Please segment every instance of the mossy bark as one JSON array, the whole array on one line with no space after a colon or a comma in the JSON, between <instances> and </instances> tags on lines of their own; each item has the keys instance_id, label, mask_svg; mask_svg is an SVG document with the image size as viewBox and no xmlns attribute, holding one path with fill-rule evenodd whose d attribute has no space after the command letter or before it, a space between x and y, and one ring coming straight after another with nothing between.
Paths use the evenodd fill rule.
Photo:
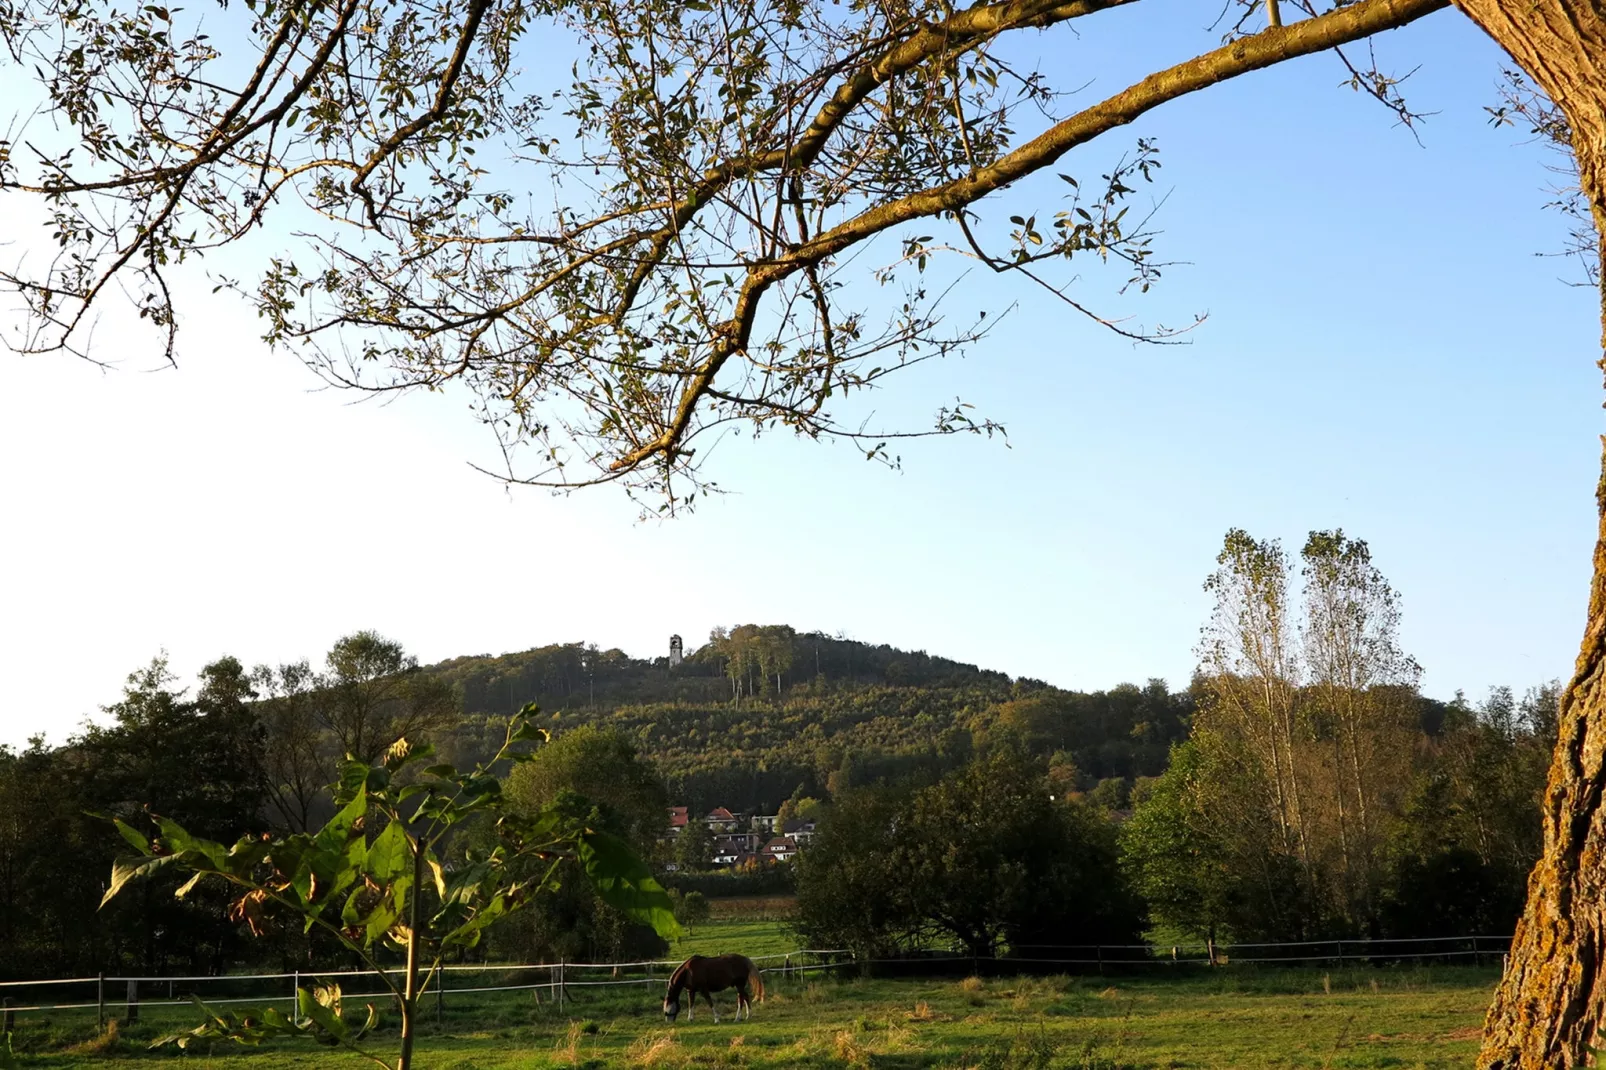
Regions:
<instances>
[{"instance_id":1,"label":"mossy bark","mask_svg":"<svg viewBox=\"0 0 1606 1070\"><path fill-rule=\"evenodd\" d=\"M1606 1008L1606 545L1606 442L1604 438L1602 478L1596 490L1600 522L1585 631L1574 674L1562 698L1559 733L1544 799L1544 853L1530 877L1527 903L1488 1017L1478 1065L1482 1070L1562 1070L1591 1065ZM1590 201L1598 233L1606 229L1606 0L1457 0L1458 6L1491 35L1560 108L1568 120L1583 191ZM1606 295L1603 291L1603 331L1606 327Z\"/></svg>"}]
</instances>

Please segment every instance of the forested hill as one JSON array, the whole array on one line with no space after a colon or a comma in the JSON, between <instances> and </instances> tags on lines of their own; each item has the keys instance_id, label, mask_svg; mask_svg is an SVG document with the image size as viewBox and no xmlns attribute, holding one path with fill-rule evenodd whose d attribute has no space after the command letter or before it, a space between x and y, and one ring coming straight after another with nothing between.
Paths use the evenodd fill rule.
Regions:
<instances>
[{"instance_id":1,"label":"forested hill","mask_svg":"<svg viewBox=\"0 0 1606 1070\"><path fill-rule=\"evenodd\" d=\"M717 634L671 670L667 655L647 660L633 658L618 649L600 650L583 643L558 644L496 657L487 655L459 657L426 668L461 688L465 713L510 714L531 700L549 711L610 710L623 705L678 701L703 702L774 693L777 677L783 691L822 680L836 686L912 686L945 688L982 685L1009 690L1014 682L1007 674L943 658L814 633L797 633L788 626L743 626Z\"/></svg>"},{"instance_id":2,"label":"forested hill","mask_svg":"<svg viewBox=\"0 0 1606 1070\"><path fill-rule=\"evenodd\" d=\"M490 723L533 701L561 727L590 722L615 726L630 736L659 768L675 801L705 810L714 806L773 812L788 796L835 794L848 785L939 774L962 764L987 737L1010 734L1031 752L1052 758L1060 781L1090 791L1102 781L1157 775L1164 770L1169 745L1186 734L1192 699L1158 681L1090 693L1071 692L948 659L775 626L745 625L716 635L672 668L667 655L647 661L574 643L497 656L462 657L431 666L426 671L460 689L466 720L457 738L466 753L476 752L495 732Z\"/></svg>"}]
</instances>

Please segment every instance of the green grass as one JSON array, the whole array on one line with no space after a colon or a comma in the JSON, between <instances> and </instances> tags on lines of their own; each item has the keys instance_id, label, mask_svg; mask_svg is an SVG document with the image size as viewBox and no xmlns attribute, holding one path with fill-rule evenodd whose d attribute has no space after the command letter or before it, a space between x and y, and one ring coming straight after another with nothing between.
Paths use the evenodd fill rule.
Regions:
<instances>
[{"instance_id":1,"label":"green grass","mask_svg":"<svg viewBox=\"0 0 1606 1070\"><path fill-rule=\"evenodd\" d=\"M420 1070L514 1070L528 1067L653 1068L731 1067L770 1070L845 1066L904 1070L971 1067L1000 1070L1055 1067L1106 1070L1269 1070L1273 1068L1431 1070L1469 1067L1476 1050L1478 1028L1496 976L1492 969L1262 970L1240 967L1167 976L960 979L788 980L771 976L768 997L749 1022L731 1023L732 998L721 999L726 1019L717 1026L703 1011L696 1020L667 1027L658 1010L658 988L627 992L588 990L563 1010L518 993L453 1001L440 1028L431 1024L419 1043ZM29 1053L23 1065L75 1070L180 1064L187 1070L267 1070L279 1067L360 1067L358 1057L314 1047L281 1045L254 1052L219 1045L213 1053L147 1054L143 1044L168 1021L194 1021L194 1012L149 1010L147 1019L97 1052L67 1050L71 1029L19 1022L19 1046ZM375 1046L394 1041L393 1035L380 1035Z\"/></svg>"},{"instance_id":2,"label":"green grass","mask_svg":"<svg viewBox=\"0 0 1606 1070\"><path fill-rule=\"evenodd\" d=\"M715 955L735 952L753 957L776 954L786 954L803 946L799 938L789 930L784 922L763 920L715 919L696 926L694 930L672 943L668 958L685 958L694 954Z\"/></svg>"}]
</instances>

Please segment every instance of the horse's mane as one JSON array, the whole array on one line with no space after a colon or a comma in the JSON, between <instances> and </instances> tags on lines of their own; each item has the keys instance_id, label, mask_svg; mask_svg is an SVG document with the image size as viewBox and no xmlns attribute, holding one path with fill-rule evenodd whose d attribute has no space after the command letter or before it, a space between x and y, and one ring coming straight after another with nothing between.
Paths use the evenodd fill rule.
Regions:
<instances>
[{"instance_id":1,"label":"horse's mane","mask_svg":"<svg viewBox=\"0 0 1606 1070\"><path fill-rule=\"evenodd\" d=\"M668 984L668 990L671 994L680 991L688 986L690 979L691 967L694 960L703 957L694 955L683 962L674 970L670 976Z\"/></svg>"}]
</instances>

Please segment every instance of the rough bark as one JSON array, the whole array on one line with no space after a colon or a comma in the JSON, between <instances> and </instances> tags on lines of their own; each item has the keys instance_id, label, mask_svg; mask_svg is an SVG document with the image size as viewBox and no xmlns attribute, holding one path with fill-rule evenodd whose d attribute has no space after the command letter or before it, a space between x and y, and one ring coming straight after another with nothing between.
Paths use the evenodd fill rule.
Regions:
<instances>
[{"instance_id":1,"label":"rough bark","mask_svg":"<svg viewBox=\"0 0 1606 1070\"><path fill-rule=\"evenodd\" d=\"M1606 680L1606 459L1605 455L1597 495L1600 518L1585 631L1575 671L1562 699L1559 734L1544 800L1544 853L1530 877L1527 902L1500 985L1488 1015L1478 1066L1483 1070L1566 1070L1592 1064L1606 1006ZM1562 110L1569 122L1583 190L1592 206L1598 232L1606 232L1606 0L1457 0L1458 6L1494 38Z\"/></svg>"},{"instance_id":2,"label":"rough bark","mask_svg":"<svg viewBox=\"0 0 1606 1070\"><path fill-rule=\"evenodd\" d=\"M1576 672L1562 700L1560 736L1553 760L1544 802L1545 852L1530 877L1527 903L1501 981L1487 1017L1479 1067L1483 1070L1560 1070L1589 1065L1591 1047L1597 1044L1606 992L1606 888L1606 809L1602 809L1606 748L1606 469L1598 493L1602 509L1586 633Z\"/></svg>"}]
</instances>

